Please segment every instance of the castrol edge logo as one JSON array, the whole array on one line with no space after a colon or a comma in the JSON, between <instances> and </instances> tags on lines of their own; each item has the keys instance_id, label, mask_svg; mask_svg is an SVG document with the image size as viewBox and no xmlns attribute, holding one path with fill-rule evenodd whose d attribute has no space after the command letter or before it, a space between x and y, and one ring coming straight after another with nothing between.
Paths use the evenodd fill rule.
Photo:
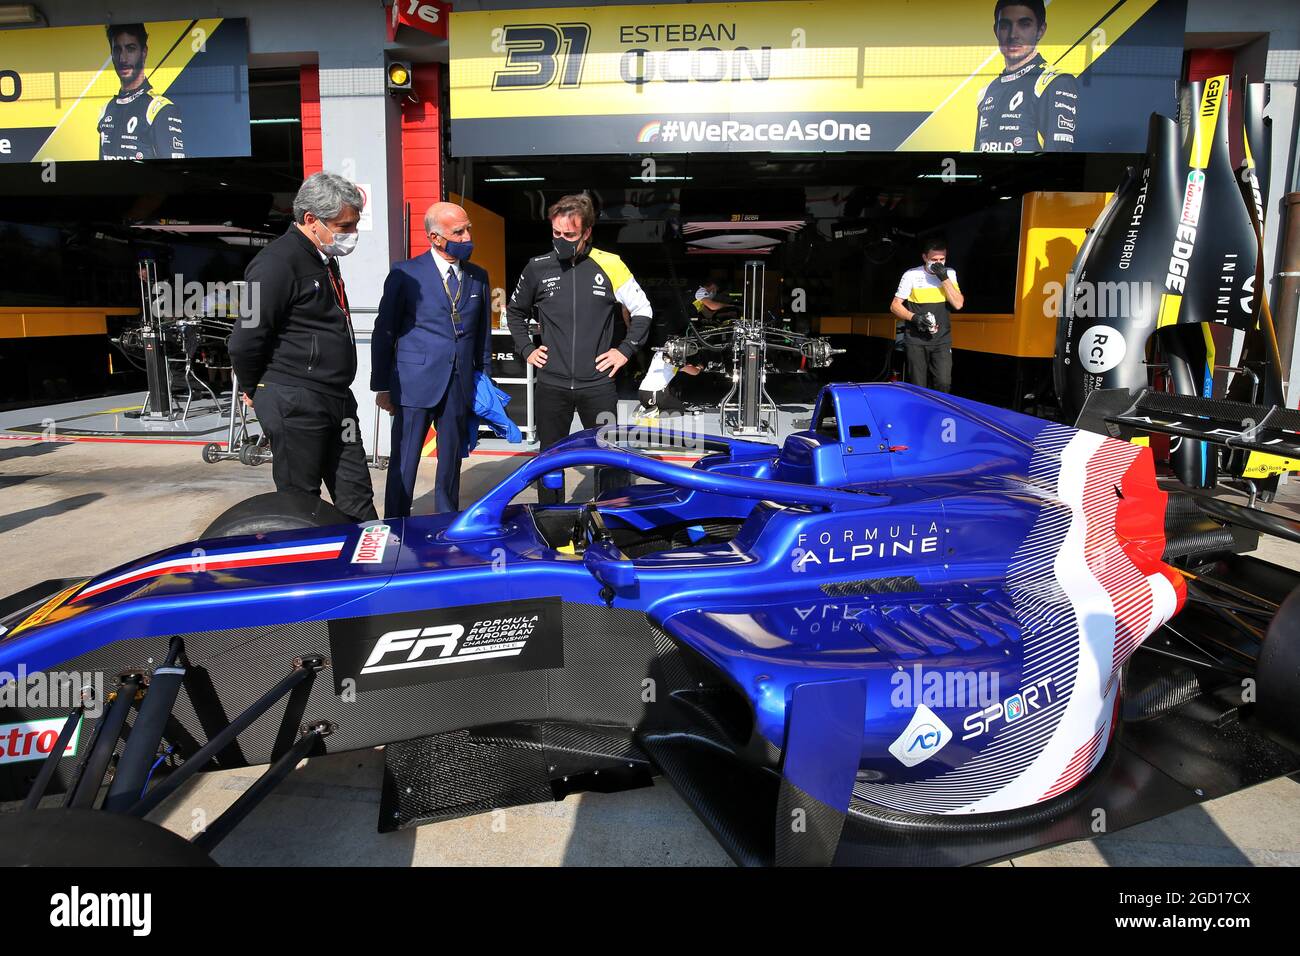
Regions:
<instances>
[{"instance_id":1,"label":"castrol edge logo","mask_svg":"<svg viewBox=\"0 0 1300 956\"><path fill-rule=\"evenodd\" d=\"M383 524L376 524L363 528L351 560L351 564L377 564L383 561L390 532L390 526Z\"/></svg>"},{"instance_id":2,"label":"castrol edge logo","mask_svg":"<svg viewBox=\"0 0 1300 956\"><path fill-rule=\"evenodd\" d=\"M1187 176L1181 216L1176 230L1164 287L1171 293L1183 294L1192 254L1195 246L1205 187L1205 169L1211 151L1222 97L1224 77L1215 77L1207 80L1197 117L1197 126L1190 159L1191 167Z\"/></svg>"},{"instance_id":3,"label":"castrol edge logo","mask_svg":"<svg viewBox=\"0 0 1300 956\"><path fill-rule=\"evenodd\" d=\"M56 718L30 720L16 723L0 724L0 765L29 761L43 760L52 752L66 720L65 716ZM80 721L64 750L64 757L74 757L78 754L81 726Z\"/></svg>"}]
</instances>

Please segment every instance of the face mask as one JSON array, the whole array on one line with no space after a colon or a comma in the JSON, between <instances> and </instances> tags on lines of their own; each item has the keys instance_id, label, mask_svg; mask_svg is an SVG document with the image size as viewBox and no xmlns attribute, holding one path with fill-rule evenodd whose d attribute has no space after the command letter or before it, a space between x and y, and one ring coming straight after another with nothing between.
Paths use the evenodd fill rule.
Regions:
<instances>
[{"instance_id":1,"label":"face mask","mask_svg":"<svg viewBox=\"0 0 1300 956\"><path fill-rule=\"evenodd\" d=\"M347 233L331 232L332 239L331 243L322 243L320 248L322 252L328 256L345 256L351 253L356 247L358 239L358 233Z\"/></svg>"},{"instance_id":2,"label":"face mask","mask_svg":"<svg viewBox=\"0 0 1300 956\"><path fill-rule=\"evenodd\" d=\"M471 241L456 241L448 240L442 248L448 254L459 260L468 261L472 255L475 244Z\"/></svg>"},{"instance_id":3,"label":"face mask","mask_svg":"<svg viewBox=\"0 0 1300 956\"><path fill-rule=\"evenodd\" d=\"M576 257L578 249L577 244L560 236L559 238L553 238L553 247L557 255L561 260L572 259Z\"/></svg>"}]
</instances>

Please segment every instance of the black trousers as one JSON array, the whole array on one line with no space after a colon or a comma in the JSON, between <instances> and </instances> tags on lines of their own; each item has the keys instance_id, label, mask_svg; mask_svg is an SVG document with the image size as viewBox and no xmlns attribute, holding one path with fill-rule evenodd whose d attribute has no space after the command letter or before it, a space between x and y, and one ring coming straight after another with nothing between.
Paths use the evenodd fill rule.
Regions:
<instances>
[{"instance_id":1,"label":"black trousers","mask_svg":"<svg viewBox=\"0 0 1300 956\"><path fill-rule=\"evenodd\" d=\"M950 343L941 344L921 343L904 340L907 359L908 382L946 393L951 392L952 366L952 348Z\"/></svg>"},{"instance_id":2,"label":"black trousers","mask_svg":"<svg viewBox=\"0 0 1300 956\"><path fill-rule=\"evenodd\" d=\"M617 422L617 390L613 379L593 387L574 389L539 382L535 387L534 400L538 437L542 452L568 435L575 410L584 429ZM598 493L627 484L629 479L626 470L599 469L597 485ZM565 500L565 489L546 489L539 482L537 490L539 504L558 504Z\"/></svg>"},{"instance_id":3,"label":"black trousers","mask_svg":"<svg viewBox=\"0 0 1300 956\"><path fill-rule=\"evenodd\" d=\"M322 481L335 506L355 522L375 520L378 516L373 499L373 489L362 441L356 401L350 391L345 397L301 387L266 382L254 390L253 400L258 419L269 439L273 455L271 471L278 491L296 491L319 497Z\"/></svg>"}]
</instances>

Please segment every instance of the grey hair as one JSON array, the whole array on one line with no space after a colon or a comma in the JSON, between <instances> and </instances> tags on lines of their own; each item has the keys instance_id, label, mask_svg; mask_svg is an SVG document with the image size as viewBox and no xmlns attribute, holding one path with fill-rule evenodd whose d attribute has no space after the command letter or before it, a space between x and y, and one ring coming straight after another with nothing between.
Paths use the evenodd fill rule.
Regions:
<instances>
[{"instance_id":1,"label":"grey hair","mask_svg":"<svg viewBox=\"0 0 1300 956\"><path fill-rule=\"evenodd\" d=\"M304 181L293 201L293 212L295 221L300 224L305 221L305 214L309 212L322 221L336 220L346 206L361 212L364 205L364 197L356 185L340 175L325 171L312 174Z\"/></svg>"}]
</instances>

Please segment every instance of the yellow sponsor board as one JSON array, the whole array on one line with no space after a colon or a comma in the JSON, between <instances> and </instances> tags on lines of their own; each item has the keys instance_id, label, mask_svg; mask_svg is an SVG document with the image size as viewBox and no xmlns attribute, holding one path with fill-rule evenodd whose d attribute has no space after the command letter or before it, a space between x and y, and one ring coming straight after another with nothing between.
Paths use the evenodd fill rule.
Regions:
<instances>
[{"instance_id":1,"label":"yellow sponsor board","mask_svg":"<svg viewBox=\"0 0 1300 956\"><path fill-rule=\"evenodd\" d=\"M486 120L601 117L643 118L641 125L616 124L624 146L673 145L684 141L669 124L685 117L726 117L737 129L702 127L697 148L736 148L742 142L795 143L781 148L1030 151L1071 147L1141 150L1152 106L1170 110L1178 56L1142 55L1180 50L1184 0L1054 0L1044 23L1029 36L999 33L992 0L949 0L941 5L905 0L885 5L836 0L802 0L798 2L581 7L453 13L450 25L452 132L483 148L512 146L505 133L489 136ZM760 116L783 128L763 131L763 140L733 138ZM1166 87L1152 102L1151 73ZM515 153L529 152L530 142L513 141ZM1127 57L1109 55L1124 45L1134 46ZM799 137L786 136L792 121L800 123ZM1140 77L1133 66L1135 53L1144 61Z\"/></svg>"}]
</instances>

